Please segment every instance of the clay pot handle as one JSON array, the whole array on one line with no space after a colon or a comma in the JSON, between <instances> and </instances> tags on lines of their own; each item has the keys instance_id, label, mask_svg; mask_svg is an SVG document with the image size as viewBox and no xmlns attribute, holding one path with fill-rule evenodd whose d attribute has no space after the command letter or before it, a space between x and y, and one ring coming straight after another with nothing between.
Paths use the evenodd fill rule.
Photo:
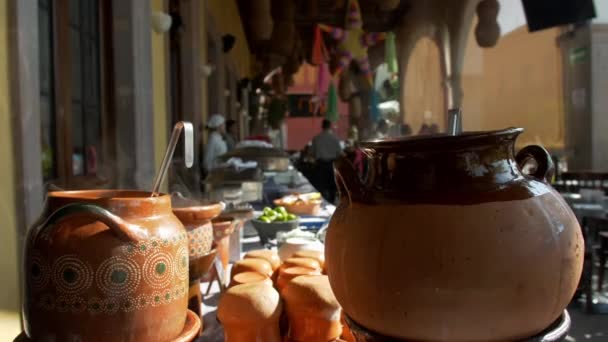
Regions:
<instances>
[{"instance_id":1,"label":"clay pot handle","mask_svg":"<svg viewBox=\"0 0 608 342\"><path fill-rule=\"evenodd\" d=\"M527 161L531 158L535 160L538 166L536 170L531 176L541 181L545 182L549 182L553 176L554 172L554 164L552 159L550 155L543 147L536 145L529 145L519 151L516 156L516 161L521 170L523 168Z\"/></svg>"},{"instance_id":2,"label":"clay pot handle","mask_svg":"<svg viewBox=\"0 0 608 342\"><path fill-rule=\"evenodd\" d=\"M97 205L80 203L74 203L63 206L51 214L38 230L35 237L41 236L44 231L49 229L55 225L59 221L72 217L84 217L100 221L109 227L111 231L121 239L130 242L137 242L143 238L144 231L138 226L127 222L121 218L113 214L109 211Z\"/></svg>"},{"instance_id":3,"label":"clay pot handle","mask_svg":"<svg viewBox=\"0 0 608 342\"><path fill-rule=\"evenodd\" d=\"M348 158L344 156L341 156L334 161L334 167L335 179L340 195L343 199L347 199L349 204L355 199L360 199L363 197L364 187L354 166Z\"/></svg>"}]
</instances>

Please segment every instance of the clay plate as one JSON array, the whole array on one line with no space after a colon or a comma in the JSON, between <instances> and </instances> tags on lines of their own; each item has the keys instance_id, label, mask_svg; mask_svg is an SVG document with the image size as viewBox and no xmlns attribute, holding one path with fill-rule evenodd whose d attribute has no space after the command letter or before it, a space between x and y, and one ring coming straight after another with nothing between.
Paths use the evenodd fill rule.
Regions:
<instances>
[{"instance_id":1,"label":"clay plate","mask_svg":"<svg viewBox=\"0 0 608 342\"><path fill-rule=\"evenodd\" d=\"M192 342L197 336L201 329L201 321L199 317L195 313L190 310L187 310L187 315L185 324L181 335L169 342ZM25 334L23 331L19 336L14 339L13 342L33 342Z\"/></svg>"}]
</instances>

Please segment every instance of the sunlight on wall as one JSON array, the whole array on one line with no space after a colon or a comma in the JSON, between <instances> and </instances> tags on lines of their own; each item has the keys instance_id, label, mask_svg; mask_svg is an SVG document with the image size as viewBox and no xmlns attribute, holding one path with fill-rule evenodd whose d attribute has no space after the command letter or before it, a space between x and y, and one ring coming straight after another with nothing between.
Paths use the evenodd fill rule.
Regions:
<instances>
[{"instance_id":1,"label":"sunlight on wall","mask_svg":"<svg viewBox=\"0 0 608 342\"><path fill-rule=\"evenodd\" d=\"M540 144L548 148L561 149L564 145L564 119L561 56L555 41L558 34L557 28L530 34L524 26L501 38L496 47L489 49L481 49L476 45L473 30L469 36L463 75L464 98L463 107L463 125L465 130L495 130L513 126L525 128L525 132L518 141L518 145L533 144Z\"/></svg>"},{"instance_id":2,"label":"sunlight on wall","mask_svg":"<svg viewBox=\"0 0 608 342\"><path fill-rule=\"evenodd\" d=\"M405 104L406 112L404 118L405 122L409 125L414 133L418 132L421 126L424 122L424 112L429 111L433 114L431 122L436 124L442 129L445 127L446 115L440 63L440 56L438 47L431 39L423 38L416 43L416 45L408 63L405 84L405 89L401 90L405 92Z\"/></svg>"},{"instance_id":3,"label":"sunlight on wall","mask_svg":"<svg viewBox=\"0 0 608 342\"><path fill-rule=\"evenodd\" d=\"M163 158L167 143L168 128L167 97L166 61L165 46L168 37L168 33L159 34L150 29L152 42L153 89L154 96L153 100L154 110L154 130L155 166L159 168ZM151 5L151 9L152 13L159 11L165 11L163 4L164 0L152 0ZM163 186L163 191L166 191L166 182Z\"/></svg>"},{"instance_id":4,"label":"sunlight on wall","mask_svg":"<svg viewBox=\"0 0 608 342\"><path fill-rule=\"evenodd\" d=\"M0 76L0 124L0 160L4 161L0 169L0 188L2 192L0 199L0 216L2 220L0 227L0 273L2 277L2 282L0 294L0 311L18 311L19 305L18 269L16 224L15 215L16 211L15 204L15 176L12 162L14 158L13 152L10 107L9 78L8 43L7 0L0 0Z\"/></svg>"}]
</instances>

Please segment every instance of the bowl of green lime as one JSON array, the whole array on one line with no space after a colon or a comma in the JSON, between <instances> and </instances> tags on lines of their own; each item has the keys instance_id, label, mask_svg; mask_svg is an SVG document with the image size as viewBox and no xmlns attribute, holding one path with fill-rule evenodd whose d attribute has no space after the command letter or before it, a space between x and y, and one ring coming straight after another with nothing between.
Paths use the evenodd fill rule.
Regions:
<instances>
[{"instance_id":1,"label":"bowl of green lime","mask_svg":"<svg viewBox=\"0 0 608 342\"><path fill-rule=\"evenodd\" d=\"M299 223L299 218L295 215L287 212L284 207L279 206L273 209L269 207L264 208L262 215L251 221L252 224L258 233L261 244L265 246L269 244L269 240L277 238L276 237L277 232L282 231L290 231L298 227Z\"/></svg>"}]
</instances>

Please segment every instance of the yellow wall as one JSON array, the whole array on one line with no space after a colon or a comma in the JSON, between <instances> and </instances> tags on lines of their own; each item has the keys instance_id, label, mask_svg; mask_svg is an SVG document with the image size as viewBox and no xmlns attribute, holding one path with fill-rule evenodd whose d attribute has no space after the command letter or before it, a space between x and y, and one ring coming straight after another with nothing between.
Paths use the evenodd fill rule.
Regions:
<instances>
[{"instance_id":1,"label":"yellow wall","mask_svg":"<svg viewBox=\"0 0 608 342\"><path fill-rule=\"evenodd\" d=\"M518 145L539 144L552 149L562 149L564 145L564 120L561 55L554 38L559 34L558 29L546 30L531 34L523 27L501 38L496 47L489 49L480 49L474 41L473 30L469 37L463 74L464 102L463 126L467 130L494 130L512 126L525 128L525 132L518 141Z\"/></svg>"},{"instance_id":2,"label":"yellow wall","mask_svg":"<svg viewBox=\"0 0 608 342\"><path fill-rule=\"evenodd\" d=\"M158 168L161 164L168 141L168 119L167 106L166 55L165 51L166 41L168 34L159 34L151 29L152 49L153 83L154 133L155 162ZM151 0L151 12L160 11L165 11L163 4L165 0ZM166 184L163 184L163 190L166 190Z\"/></svg>"},{"instance_id":3,"label":"yellow wall","mask_svg":"<svg viewBox=\"0 0 608 342\"><path fill-rule=\"evenodd\" d=\"M529 34L525 26L502 37L494 48L482 49L477 45L474 35L475 25L472 25L468 39L462 73L463 96L463 128L468 131L487 130L496 130L514 126L524 128L525 132L518 140L518 145L539 144L551 149L564 149L564 116L562 87L563 83L560 51L556 44L555 39L559 33L557 29L551 29ZM443 127L445 122L443 98L438 50L432 41L426 39L418 42L408 64L405 89L406 120L416 132L423 120L422 116L425 109L429 109L433 112L435 121Z\"/></svg>"},{"instance_id":4,"label":"yellow wall","mask_svg":"<svg viewBox=\"0 0 608 342\"><path fill-rule=\"evenodd\" d=\"M200 53L201 65L205 65L207 62L207 37L208 33L207 28L208 23L206 17L208 14L207 6L203 4L199 5L200 13L199 17L200 19L199 25L200 31L199 37L200 41L199 49ZM207 121L209 104L208 103L208 86L207 77L201 74L201 115L202 113L201 123L204 125ZM207 138L206 130L203 129L201 133L203 136L200 138L205 142Z\"/></svg>"},{"instance_id":5,"label":"yellow wall","mask_svg":"<svg viewBox=\"0 0 608 342\"><path fill-rule=\"evenodd\" d=\"M10 112L9 74L7 0L0 0L0 132L0 159L3 163L0 167L0 215L1 219L0 230L0 272L2 276L0 296L0 311L4 310L15 311L19 310L19 295L18 274L16 210L15 203L15 175L13 165L14 158Z\"/></svg>"},{"instance_id":6,"label":"yellow wall","mask_svg":"<svg viewBox=\"0 0 608 342\"><path fill-rule=\"evenodd\" d=\"M229 57L235 64L240 77L245 77L250 76L251 68L251 56L245 34L244 29L238 9L237 0L208 0L208 8L214 19L213 21L220 35L231 34L236 37L236 42L234 47L229 53Z\"/></svg>"},{"instance_id":7,"label":"yellow wall","mask_svg":"<svg viewBox=\"0 0 608 342\"><path fill-rule=\"evenodd\" d=\"M414 133L418 132L424 122L424 111L430 111L432 115L431 122L427 122L428 124L433 123L437 124L441 130L444 130L446 113L444 101L443 90L439 50L436 43L428 38L423 38L417 42L408 63L405 84L405 120L410 126Z\"/></svg>"}]
</instances>

